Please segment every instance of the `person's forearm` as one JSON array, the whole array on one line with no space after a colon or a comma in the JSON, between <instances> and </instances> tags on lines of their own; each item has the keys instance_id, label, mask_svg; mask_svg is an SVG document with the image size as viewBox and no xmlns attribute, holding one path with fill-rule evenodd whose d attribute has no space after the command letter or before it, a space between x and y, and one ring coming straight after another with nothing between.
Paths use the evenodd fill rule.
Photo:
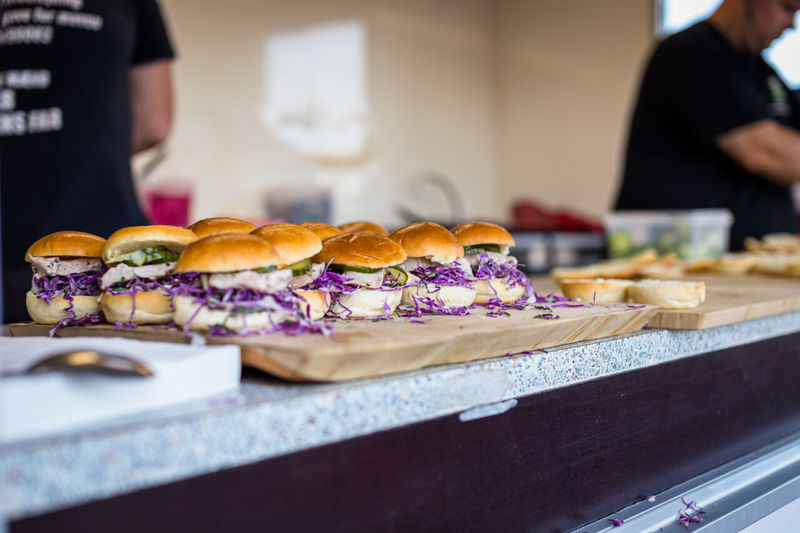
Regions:
<instances>
[{"instance_id":1,"label":"person's forearm","mask_svg":"<svg viewBox=\"0 0 800 533\"><path fill-rule=\"evenodd\" d=\"M131 114L131 149L133 154L157 145L165 141L168 137L172 127L173 103L170 65L169 61L164 60L130 68L129 73L129 83Z\"/></svg>"},{"instance_id":2,"label":"person's forearm","mask_svg":"<svg viewBox=\"0 0 800 533\"><path fill-rule=\"evenodd\" d=\"M800 181L800 132L771 120L764 120L738 128L721 136L718 140L718 145L721 150L751 173L785 184L796 182Z\"/></svg>"}]
</instances>

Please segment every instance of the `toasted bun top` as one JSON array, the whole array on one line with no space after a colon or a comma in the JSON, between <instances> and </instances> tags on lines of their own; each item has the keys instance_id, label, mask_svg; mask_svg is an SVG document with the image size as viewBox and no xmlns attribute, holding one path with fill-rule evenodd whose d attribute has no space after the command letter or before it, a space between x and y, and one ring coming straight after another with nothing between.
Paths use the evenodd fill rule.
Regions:
<instances>
[{"instance_id":1,"label":"toasted bun top","mask_svg":"<svg viewBox=\"0 0 800 533\"><path fill-rule=\"evenodd\" d=\"M320 239L324 240L334 235L341 234L342 232L339 228L323 222L301 222L299 225L315 233Z\"/></svg>"},{"instance_id":2,"label":"toasted bun top","mask_svg":"<svg viewBox=\"0 0 800 533\"><path fill-rule=\"evenodd\" d=\"M103 260L107 262L117 256L150 247L163 246L173 251L181 251L189 244L197 240L197 236L190 230L179 226L157 225L148 225L146 226L134 226L122 228L114 232L105 243L102 254Z\"/></svg>"},{"instance_id":3,"label":"toasted bun top","mask_svg":"<svg viewBox=\"0 0 800 533\"><path fill-rule=\"evenodd\" d=\"M106 240L96 235L88 233L76 231L59 231L40 238L29 247L26 253L26 261L30 262L30 257L35 256L39 257L44 256L64 256L87 257L97 258L101 257L103 248Z\"/></svg>"},{"instance_id":4,"label":"toasted bun top","mask_svg":"<svg viewBox=\"0 0 800 533\"><path fill-rule=\"evenodd\" d=\"M345 233L331 237L323 242L323 249L311 260L317 263L326 263L330 261L337 264L370 268L382 268L399 264L406 260L407 256L401 245L390 239L375 232L357 232L353 233Z\"/></svg>"},{"instance_id":5,"label":"toasted bun top","mask_svg":"<svg viewBox=\"0 0 800 533\"><path fill-rule=\"evenodd\" d=\"M281 258L274 247L265 240L254 235L238 233L230 233L209 236L196 241L188 246L181 255L176 266L176 272L203 272L214 273L233 272L273 266L278 266Z\"/></svg>"},{"instance_id":6,"label":"toasted bun top","mask_svg":"<svg viewBox=\"0 0 800 533\"><path fill-rule=\"evenodd\" d=\"M441 225L431 222L417 222L401 228L390 234L389 238L402 245L408 257L430 257L438 262L449 263L464 255L463 247L452 233Z\"/></svg>"},{"instance_id":7,"label":"toasted bun top","mask_svg":"<svg viewBox=\"0 0 800 533\"><path fill-rule=\"evenodd\" d=\"M373 231L386 236L388 235L388 231L383 227L370 221L355 221L342 224L338 227L343 233L347 233L367 231Z\"/></svg>"},{"instance_id":8,"label":"toasted bun top","mask_svg":"<svg viewBox=\"0 0 800 533\"><path fill-rule=\"evenodd\" d=\"M214 217L201 220L194 223L188 228L192 231L200 238L212 235L226 233L249 233L257 228L255 225L249 222L240 219L227 217Z\"/></svg>"},{"instance_id":9,"label":"toasted bun top","mask_svg":"<svg viewBox=\"0 0 800 533\"><path fill-rule=\"evenodd\" d=\"M322 249L322 241L315 233L301 226L292 224L274 224L261 227L253 231L252 234L264 239L274 247L281 258L280 266L286 266L311 257Z\"/></svg>"},{"instance_id":10,"label":"toasted bun top","mask_svg":"<svg viewBox=\"0 0 800 533\"><path fill-rule=\"evenodd\" d=\"M514 246L515 242L513 238L509 232L500 226L492 223L484 222L471 222L457 225L451 230L458 240L464 246L473 246L483 244L494 244L502 246Z\"/></svg>"}]
</instances>

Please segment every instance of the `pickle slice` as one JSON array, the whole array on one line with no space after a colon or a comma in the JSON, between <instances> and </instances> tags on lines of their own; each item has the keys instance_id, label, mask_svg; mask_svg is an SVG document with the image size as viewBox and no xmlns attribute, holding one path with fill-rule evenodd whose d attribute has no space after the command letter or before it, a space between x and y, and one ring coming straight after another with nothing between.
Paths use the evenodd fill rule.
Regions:
<instances>
[{"instance_id":1,"label":"pickle slice","mask_svg":"<svg viewBox=\"0 0 800 533\"><path fill-rule=\"evenodd\" d=\"M464 247L465 255L472 255L490 252L501 253L500 246L495 244L483 244L479 245L466 246Z\"/></svg>"},{"instance_id":2,"label":"pickle slice","mask_svg":"<svg viewBox=\"0 0 800 533\"><path fill-rule=\"evenodd\" d=\"M342 272L349 271L361 273L373 273L378 272L381 268L376 268L362 267L349 265L331 264L330 269L336 272Z\"/></svg>"}]
</instances>

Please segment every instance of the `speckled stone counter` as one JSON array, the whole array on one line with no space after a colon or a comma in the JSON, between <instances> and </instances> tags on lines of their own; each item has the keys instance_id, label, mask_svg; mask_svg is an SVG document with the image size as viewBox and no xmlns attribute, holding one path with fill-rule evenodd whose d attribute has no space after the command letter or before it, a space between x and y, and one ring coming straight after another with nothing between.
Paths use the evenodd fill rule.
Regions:
<instances>
[{"instance_id":1,"label":"speckled stone counter","mask_svg":"<svg viewBox=\"0 0 800 533\"><path fill-rule=\"evenodd\" d=\"M246 372L239 392L130 418L45 439L11 444L0 448L0 495L7 518L17 519L292 452L455 413L464 421L501 413L515 407L517 398L613 374L800 331L800 311L701 331L644 330L635 334L569 345L545 351L433 368L389 377L336 384L289 384L255 372Z\"/></svg>"}]
</instances>

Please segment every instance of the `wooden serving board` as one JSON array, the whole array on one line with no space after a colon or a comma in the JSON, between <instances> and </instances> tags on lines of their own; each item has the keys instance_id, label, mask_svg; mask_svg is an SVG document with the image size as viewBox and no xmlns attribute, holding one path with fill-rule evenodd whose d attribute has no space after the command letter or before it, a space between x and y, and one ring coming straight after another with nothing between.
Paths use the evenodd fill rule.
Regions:
<instances>
[{"instance_id":1,"label":"wooden serving board","mask_svg":"<svg viewBox=\"0 0 800 533\"><path fill-rule=\"evenodd\" d=\"M280 334L235 338L209 338L210 344L235 343L241 346L243 364L289 380L335 381L384 375L436 365L469 361L546 348L573 342L594 339L636 331L642 328L658 309L653 307L599 306L585 308L555 308L558 319L535 318L542 310L510 311L510 316L487 317L482 309L468 316L437 316L426 318L422 325L405 319L372 322L362 321L334 321L335 332L332 336L310 335L291 337ZM180 330L141 326L135 329L118 328L108 325L60 328L57 336L120 336L145 340L183 342L189 341ZM50 327L36 324L14 324L9 327L13 336L47 335Z\"/></svg>"},{"instance_id":2,"label":"wooden serving board","mask_svg":"<svg viewBox=\"0 0 800 533\"><path fill-rule=\"evenodd\" d=\"M703 279L706 283L706 301L696 308L681 310L660 310L646 325L655 328L700 330L783 313L800 309L800 280L748 278L744 279L740 278L709 277L703 276L692 279Z\"/></svg>"},{"instance_id":3,"label":"wooden serving board","mask_svg":"<svg viewBox=\"0 0 800 533\"><path fill-rule=\"evenodd\" d=\"M703 280L706 284L706 301L696 308L675 310L659 309L646 325L652 328L700 330L779 314L800 309L800 280L772 277L740 276L727 276L704 273L686 278L694 280ZM534 278L534 285L538 293L542 294L557 291L559 284L550 278Z\"/></svg>"}]
</instances>

